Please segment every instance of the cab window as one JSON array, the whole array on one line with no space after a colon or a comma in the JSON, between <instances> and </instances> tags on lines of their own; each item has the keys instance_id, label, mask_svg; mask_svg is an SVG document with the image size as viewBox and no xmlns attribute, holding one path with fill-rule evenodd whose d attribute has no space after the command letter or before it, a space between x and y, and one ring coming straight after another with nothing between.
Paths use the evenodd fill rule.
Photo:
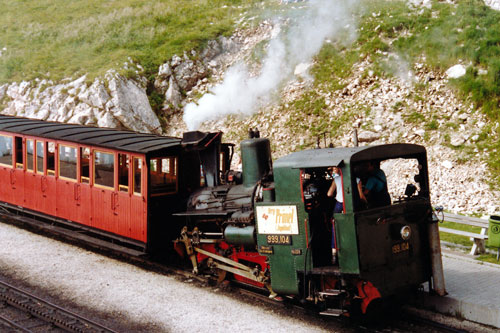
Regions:
<instances>
[{"instance_id":1,"label":"cab window","mask_svg":"<svg viewBox=\"0 0 500 333\"><path fill-rule=\"evenodd\" d=\"M370 209L388 206L409 200L416 197L425 196L427 192L426 177L421 174L422 166L417 159L413 158L390 158L392 159L367 161L359 163L354 166L354 173L361 183L355 190L354 197L356 210Z\"/></svg>"},{"instance_id":2,"label":"cab window","mask_svg":"<svg viewBox=\"0 0 500 333\"><path fill-rule=\"evenodd\" d=\"M177 157L163 157L161 158L152 158L150 161L151 188L151 192L152 196L157 195L169 194L177 192Z\"/></svg>"},{"instance_id":3,"label":"cab window","mask_svg":"<svg viewBox=\"0 0 500 333\"><path fill-rule=\"evenodd\" d=\"M0 136L0 164L7 166L12 167L13 159L13 138L9 136L1 135Z\"/></svg>"}]
</instances>

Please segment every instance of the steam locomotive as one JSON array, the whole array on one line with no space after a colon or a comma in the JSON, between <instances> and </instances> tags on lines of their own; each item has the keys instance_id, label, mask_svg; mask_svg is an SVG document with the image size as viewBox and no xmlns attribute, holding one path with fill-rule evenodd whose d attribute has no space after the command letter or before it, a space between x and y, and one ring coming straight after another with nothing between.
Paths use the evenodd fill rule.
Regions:
<instances>
[{"instance_id":1,"label":"steam locomotive","mask_svg":"<svg viewBox=\"0 0 500 333\"><path fill-rule=\"evenodd\" d=\"M240 143L242 171L229 170L235 149L233 144L222 143L222 133L188 132L178 138L4 116L0 116L0 203L4 208L60 225L65 225L137 251L183 261L196 273L212 273L220 280L232 279L266 290L272 298L287 297L316 306L322 314L336 316L355 311L365 313L381 299L415 288L427 281L438 294L445 294L436 217L430 204L426 150L421 145L397 144L361 147L312 149L293 153L272 162L270 141L251 130L249 139ZM374 162L391 169L395 163L402 163L409 183L401 193L394 192L390 205L368 208L359 193L368 176L365 164ZM338 167L342 182L337 189L343 196L342 212L333 214L333 199L326 194L332 182L331 167Z\"/></svg>"}]
</instances>

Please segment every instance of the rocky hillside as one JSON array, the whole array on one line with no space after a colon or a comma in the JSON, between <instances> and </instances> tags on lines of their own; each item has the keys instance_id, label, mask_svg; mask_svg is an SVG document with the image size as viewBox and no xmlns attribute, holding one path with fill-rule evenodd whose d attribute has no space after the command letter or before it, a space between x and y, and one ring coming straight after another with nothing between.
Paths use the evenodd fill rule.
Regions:
<instances>
[{"instance_id":1,"label":"rocky hillside","mask_svg":"<svg viewBox=\"0 0 500 333\"><path fill-rule=\"evenodd\" d=\"M271 138L274 158L296 150L315 147L316 143L317 124L325 121L326 127L335 125L335 135L327 140L337 146L352 146L355 129L361 145L400 142L418 143L428 147L433 204L454 212L489 215L500 211L500 192L491 190L485 153L474 145L488 121L472 103L463 101L449 85L449 78L459 74L461 67L456 67L447 72L434 71L427 66L425 59L411 64L405 63L395 53L383 52L387 65L394 68L393 75L384 75L373 70L373 57L367 56L353 65L349 77L341 78L335 85L341 89L332 89L329 84L315 85L309 72L316 64L314 60L294 64L290 75L273 96L253 114L243 113L210 117L199 126L201 130L223 130L227 141L236 142L244 138L248 128L258 128L262 135ZM257 51L283 29L287 22L269 19L257 24L240 23L242 27L231 36L211 42L203 52L175 56L159 68L154 85L154 91L164 97L161 114L157 117L150 106L147 95L152 89L141 75L141 66L130 61L123 65L135 71L136 77L126 78L111 70L104 78L87 83L85 77L60 83L45 81L23 82L0 86L0 106L4 106L2 113L51 120L109 127L129 128L136 131L161 133L178 136L188 129L184 121L183 109L194 102L200 103L202 96L216 95L215 91L226 78L228 70L241 63L249 64L248 72L251 77L258 77L264 64L253 61ZM314 112L298 112L294 105L313 90L322 100L321 115ZM414 1L419 6L429 6L428 1ZM233 103L236 110L240 101L236 99ZM495 1L491 1L492 7L499 4ZM300 9L301 4L292 4Z\"/></svg>"},{"instance_id":2,"label":"rocky hillside","mask_svg":"<svg viewBox=\"0 0 500 333\"><path fill-rule=\"evenodd\" d=\"M488 169L482 153L476 149L472 159L464 160L456 147L476 141L478 131L488 122L479 112L473 112L473 106L464 104L447 84L448 78L446 73L433 72L422 63L415 64L407 70L412 73L414 79L408 80L404 77L383 78L372 75L365 75L365 69L369 67L369 60L356 64L352 76L345 79L346 88L333 92L325 90L320 92L325 98L330 118L340 117L347 108L361 105L366 107L367 112L357 116L342 126L342 135L326 140L337 146L353 146L354 129L358 130L358 139L361 145L403 142L422 144L428 148L433 205L443 205L449 211L471 214L491 214L498 212L500 193L491 190L488 184ZM231 116L203 123L199 129L209 131L222 130L226 135L226 140L237 142L245 137L248 128L258 128L263 136L271 139L275 158L304 147L315 147L317 137L312 137L307 131L297 132L289 124L294 115L286 111L288 106L310 89L311 82L299 78L291 82L284 88L280 102L262 109L256 114L250 117ZM224 69L234 62L248 57L248 50L262 38L269 35L273 28L272 24L268 22L251 31L237 32L238 39L242 39L245 46L224 59L228 62L220 65L211 77L219 79L224 75ZM180 113L170 120L167 134L177 136L188 130ZM445 130L434 131L427 128L423 119L433 117L441 124L450 123L458 124ZM206 94L213 84L206 80L198 82L189 95L196 96ZM314 117L303 117L294 120L303 123L314 122ZM424 117L412 120L412 115L416 112ZM418 96L413 95L417 85L421 85ZM403 188L406 184L391 184ZM184 103L191 102L190 97Z\"/></svg>"}]
</instances>

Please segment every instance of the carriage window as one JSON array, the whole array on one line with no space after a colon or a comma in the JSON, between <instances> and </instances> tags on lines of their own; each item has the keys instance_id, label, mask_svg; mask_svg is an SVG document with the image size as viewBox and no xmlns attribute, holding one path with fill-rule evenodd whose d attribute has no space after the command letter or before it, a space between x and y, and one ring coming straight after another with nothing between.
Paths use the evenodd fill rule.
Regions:
<instances>
[{"instance_id":1,"label":"carriage window","mask_svg":"<svg viewBox=\"0 0 500 333\"><path fill-rule=\"evenodd\" d=\"M12 150L13 142L13 138L8 136L0 135L0 164L12 167L12 160L13 148Z\"/></svg>"},{"instance_id":2,"label":"carriage window","mask_svg":"<svg viewBox=\"0 0 500 333\"><path fill-rule=\"evenodd\" d=\"M143 159L134 157L133 160L133 169L134 175L133 179L134 185L134 194L141 194L141 174L142 164L142 160Z\"/></svg>"},{"instance_id":3,"label":"carriage window","mask_svg":"<svg viewBox=\"0 0 500 333\"><path fill-rule=\"evenodd\" d=\"M27 170L32 171L34 170L34 140L30 139L29 138L26 142L26 151L27 159L26 157L27 163Z\"/></svg>"},{"instance_id":4,"label":"carriage window","mask_svg":"<svg viewBox=\"0 0 500 333\"><path fill-rule=\"evenodd\" d=\"M90 148L84 147L86 148L80 148L80 157L81 155L80 164L81 171L80 182L82 183L89 184L90 182L89 170L90 166Z\"/></svg>"},{"instance_id":5,"label":"carriage window","mask_svg":"<svg viewBox=\"0 0 500 333\"><path fill-rule=\"evenodd\" d=\"M77 172L77 151L75 147L66 146L61 144L59 147L59 176L70 179L76 180Z\"/></svg>"},{"instance_id":6,"label":"carriage window","mask_svg":"<svg viewBox=\"0 0 500 333\"><path fill-rule=\"evenodd\" d=\"M152 195L157 195L173 193L177 191L177 157L166 157L164 158L155 158L150 160L151 188Z\"/></svg>"},{"instance_id":7,"label":"carriage window","mask_svg":"<svg viewBox=\"0 0 500 333\"><path fill-rule=\"evenodd\" d=\"M94 184L107 187L114 188L114 154L110 153L95 151L94 154Z\"/></svg>"},{"instance_id":8,"label":"carriage window","mask_svg":"<svg viewBox=\"0 0 500 333\"><path fill-rule=\"evenodd\" d=\"M119 190L123 192L128 192L129 188L129 166L130 162L129 160L129 156L125 154L118 154L119 164Z\"/></svg>"},{"instance_id":9,"label":"carriage window","mask_svg":"<svg viewBox=\"0 0 500 333\"><path fill-rule=\"evenodd\" d=\"M39 141L36 141L36 167L37 173L42 174L43 174L44 170L44 152L45 154L44 147L44 143Z\"/></svg>"},{"instance_id":10,"label":"carriage window","mask_svg":"<svg viewBox=\"0 0 500 333\"><path fill-rule=\"evenodd\" d=\"M48 142L47 147L46 145L47 153L47 174L50 175L54 176L55 174L55 143L53 142Z\"/></svg>"},{"instance_id":11,"label":"carriage window","mask_svg":"<svg viewBox=\"0 0 500 333\"><path fill-rule=\"evenodd\" d=\"M16 161L16 168L23 169L24 167L24 162L23 155L22 138L20 137L15 137L15 141Z\"/></svg>"}]
</instances>

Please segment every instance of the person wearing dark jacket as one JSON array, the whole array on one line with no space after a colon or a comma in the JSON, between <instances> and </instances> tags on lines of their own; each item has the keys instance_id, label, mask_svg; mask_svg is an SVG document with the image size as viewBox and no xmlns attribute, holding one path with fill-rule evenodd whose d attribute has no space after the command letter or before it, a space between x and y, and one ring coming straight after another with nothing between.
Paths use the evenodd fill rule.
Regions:
<instances>
[{"instance_id":1,"label":"person wearing dark jacket","mask_svg":"<svg viewBox=\"0 0 500 333\"><path fill-rule=\"evenodd\" d=\"M367 170L369 175L363 190L363 194L365 195L367 202L369 208L373 208L387 206L391 204L391 199L388 191L386 175L382 169L380 169L380 164L373 161L369 161L367 166Z\"/></svg>"}]
</instances>

